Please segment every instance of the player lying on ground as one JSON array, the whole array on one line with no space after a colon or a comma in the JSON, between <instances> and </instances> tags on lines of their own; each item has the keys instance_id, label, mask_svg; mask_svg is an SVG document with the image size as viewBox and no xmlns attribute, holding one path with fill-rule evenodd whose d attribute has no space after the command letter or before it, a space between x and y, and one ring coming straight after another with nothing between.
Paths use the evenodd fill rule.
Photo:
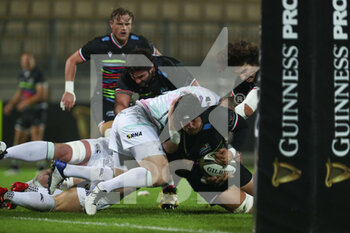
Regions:
<instances>
[{"instance_id":1,"label":"player lying on ground","mask_svg":"<svg viewBox=\"0 0 350 233\"><path fill-rule=\"evenodd\" d=\"M12 185L10 192L7 188L0 187L0 206L3 206L6 202L11 204L11 205L7 205L10 210L13 205L18 205L32 210L41 211L61 211L68 212L83 211L84 205L84 201L86 197L89 192L89 183L83 182L79 184L75 187L70 188L64 191L56 190L54 195L47 194L47 188L41 188L36 186L30 185L26 183L17 182ZM109 197L105 197L99 200L97 207L98 210L106 208L119 201L123 198L119 194L114 193Z\"/></svg>"},{"instance_id":2,"label":"player lying on ground","mask_svg":"<svg viewBox=\"0 0 350 233\"><path fill-rule=\"evenodd\" d=\"M174 102L168 113L168 123L170 131L170 140L163 143L163 148L168 154L168 161L182 159L182 164L176 163L175 173L183 177L185 177L194 190L200 194L205 200L211 204L217 204L230 211L251 213L253 204L253 181L252 174L241 163L234 160L240 154L238 151L246 138L247 130L247 125L244 119L229 108L221 106L212 106L204 110L195 99L184 96L181 100L180 105L178 100ZM202 161L212 153L216 163L223 166L215 166L215 169L207 171L203 170ZM222 173L227 165L234 168L230 173ZM233 140L228 141L228 135L230 132L234 134ZM179 133L177 129L181 128Z\"/></svg>"}]
</instances>

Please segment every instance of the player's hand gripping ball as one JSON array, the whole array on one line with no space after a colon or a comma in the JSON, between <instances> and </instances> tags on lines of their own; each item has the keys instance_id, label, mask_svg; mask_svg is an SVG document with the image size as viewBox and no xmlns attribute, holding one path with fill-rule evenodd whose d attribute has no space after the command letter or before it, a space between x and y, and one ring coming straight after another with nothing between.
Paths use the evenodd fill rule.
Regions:
<instances>
[{"instance_id":1,"label":"player's hand gripping ball","mask_svg":"<svg viewBox=\"0 0 350 233\"><path fill-rule=\"evenodd\" d=\"M215 152L212 152L205 155L205 156L201 158L199 164L204 174L205 175L210 177L213 176L219 177L225 173L234 175L234 174L236 171L236 164L237 164L235 160L230 161L228 165L225 166L215 163L215 159L214 156Z\"/></svg>"}]
</instances>

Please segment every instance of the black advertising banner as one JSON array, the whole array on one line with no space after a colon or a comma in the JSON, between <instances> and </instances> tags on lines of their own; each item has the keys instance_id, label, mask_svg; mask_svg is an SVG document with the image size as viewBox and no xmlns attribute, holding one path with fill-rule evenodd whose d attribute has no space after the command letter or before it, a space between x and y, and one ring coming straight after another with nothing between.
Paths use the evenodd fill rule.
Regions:
<instances>
[{"instance_id":1,"label":"black advertising banner","mask_svg":"<svg viewBox=\"0 0 350 233\"><path fill-rule=\"evenodd\" d=\"M314 232L323 232L346 233L350 232L349 210L350 204L350 115L349 60L350 40L349 0L334 0L318 2L313 1L314 4L319 4L318 8L321 8L314 15L315 22L322 22L322 24L318 23L314 29L312 40L316 57L314 70L314 78L315 92L313 102L315 106L314 116L315 122L315 129L313 133L315 135L313 159L317 165L316 183L313 188L312 193L314 197L313 209L314 213Z\"/></svg>"},{"instance_id":2,"label":"black advertising banner","mask_svg":"<svg viewBox=\"0 0 350 233\"><path fill-rule=\"evenodd\" d=\"M311 78L304 78L310 75L305 67L307 49L303 43L305 39L305 23L300 18L304 11L302 1L280 1L263 1L262 8L261 69L260 123L259 136L256 212L256 232L281 233L294 232L292 233L304 232L311 216L307 212L309 201L305 192L309 187L311 172L308 167L312 164L310 147L306 145L310 140L311 104L310 94Z\"/></svg>"},{"instance_id":3,"label":"black advertising banner","mask_svg":"<svg viewBox=\"0 0 350 233\"><path fill-rule=\"evenodd\" d=\"M256 232L260 233L337 232L350 232L348 216L344 207L350 207L350 160L349 149L350 145L349 108L349 8L347 0L320 1L316 0L278 0L278 1L262 1L261 75L260 118L257 182L256 215Z\"/></svg>"}]
</instances>

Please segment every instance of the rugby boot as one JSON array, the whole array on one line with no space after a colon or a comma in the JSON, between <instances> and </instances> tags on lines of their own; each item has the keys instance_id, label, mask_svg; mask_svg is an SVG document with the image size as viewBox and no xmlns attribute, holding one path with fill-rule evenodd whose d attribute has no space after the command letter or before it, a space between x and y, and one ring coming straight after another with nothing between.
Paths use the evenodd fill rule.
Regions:
<instances>
[{"instance_id":1,"label":"rugby boot","mask_svg":"<svg viewBox=\"0 0 350 233\"><path fill-rule=\"evenodd\" d=\"M0 207L3 207L7 205L8 204L4 201L4 197L3 197L6 192L8 192L8 189L6 188L0 187Z\"/></svg>"},{"instance_id":2,"label":"rugby boot","mask_svg":"<svg viewBox=\"0 0 350 233\"><path fill-rule=\"evenodd\" d=\"M178 198L176 192L176 187L172 186L170 186L165 189L162 190L162 196L158 207L165 210L170 209L174 209L178 207L179 205Z\"/></svg>"},{"instance_id":3,"label":"rugby boot","mask_svg":"<svg viewBox=\"0 0 350 233\"><path fill-rule=\"evenodd\" d=\"M23 192L30 186L26 183L18 182L16 182L12 184L10 188L12 190L10 191L19 192Z\"/></svg>"},{"instance_id":4,"label":"rugby boot","mask_svg":"<svg viewBox=\"0 0 350 233\"><path fill-rule=\"evenodd\" d=\"M106 194L106 191L101 189L99 186L99 184L95 185L90 193L85 199L84 203L85 211L88 215L95 215L97 211L97 204L98 200Z\"/></svg>"},{"instance_id":5,"label":"rugby boot","mask_svg":"<svg viewBox=\"0 0 350 233\"><path fill-rule=\"evenodd\" d=\"M6 143L2 141L0 141L0 160L3 159L3 158L7 152L7 150L6 152L7 147Z\"/></svg>"},{"instance_id":6,"label":"rugby boot","mask_svg":"<svg viewBox=\"0 0 350 233\"><path fill-rule=\"evenodd\" d=\"M67 164L64 162L59 160L55 160L52 162L51 169L51 173L49 177L48 184L48 192L51 196L54 193L58 185L62 183L65 179L66 178L64 175L63 171L65 168Z\"/></svg>"}]
</instances>

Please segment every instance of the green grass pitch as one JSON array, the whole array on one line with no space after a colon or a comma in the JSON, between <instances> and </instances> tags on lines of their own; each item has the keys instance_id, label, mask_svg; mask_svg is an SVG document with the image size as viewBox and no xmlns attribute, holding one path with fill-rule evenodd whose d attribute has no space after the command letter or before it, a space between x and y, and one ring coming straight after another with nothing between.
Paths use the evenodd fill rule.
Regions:
<instances>
[{"instance_id":1,"label":"green grass pitch","mask_svg":"<svg viewBox=\"0 0 350 233\"><path fill-rule=\"evenodd\" d=\"M142 189L150 192L150 196L137 196L137 204L117 204L110 208L100 211L94 216L89 216L82 212L78 213L56 212L37 212L18 207L14 210L0 209L0 232L4 233L15 232L43 232L48 233L61 232L100 232L178 232L202 233L213 232L231 232L244 233L252 232L252 216L248 214L232 214L217 206L209 207L203 202L198 204L199 197L191 189L185 180L182 180L178 188L178 192L180 200L187 199L179 204L181 205L177 209L167 211L159 209L157 200L160 190L159 188L146 189ZM23 168L18 175L5 176L5 168L0 168L0 186L9 188L12 183L16 181L26 181L32 179L36 173L36 170L31 168ZM124 202L130 202L135 195L124 200Z\"/></svg>"}]
</instances>

